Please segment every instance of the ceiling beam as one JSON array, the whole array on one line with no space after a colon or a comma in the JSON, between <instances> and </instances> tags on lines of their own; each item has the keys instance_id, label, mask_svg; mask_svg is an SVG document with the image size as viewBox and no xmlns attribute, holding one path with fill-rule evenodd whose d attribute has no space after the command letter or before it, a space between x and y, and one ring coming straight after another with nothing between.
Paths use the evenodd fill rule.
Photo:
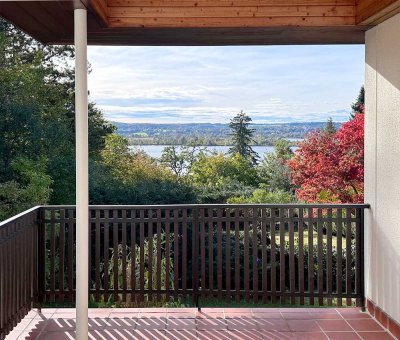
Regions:
<instances>
[{"instance_id":1,"label":"ceiling beam","mask_svg":"<svg viewBox=\"0 0 400 340\"><path fill-rule=\"evenodd\" d=\"M356 25L376 25L382 22L399 13L400 13L400 0L357 0L356 5Z\"/></svg>"}]
</instances>

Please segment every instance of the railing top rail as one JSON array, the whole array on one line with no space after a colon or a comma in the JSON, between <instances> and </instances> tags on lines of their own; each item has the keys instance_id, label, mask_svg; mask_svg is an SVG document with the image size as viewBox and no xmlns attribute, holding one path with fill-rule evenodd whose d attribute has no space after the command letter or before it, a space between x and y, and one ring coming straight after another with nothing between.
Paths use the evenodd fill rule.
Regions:
<instances>
[{"instance_id":1,"label":"railing top rail","mask_svg":"<svg viewBox=\"0 0 400 340\"><path fill-rule=\"evenodd\" d=\"M371 205L367 204L299 204L293 203L295 204L180 204L158 205L90 205L88 209L165 209L188 208L246 208L244 207L253 208L343 208L350 208L369 209ZM73 209L77 207L74 205L49 205L45 206L41 206L41 208L48 208L52 209L56 208L61 209Z\"/></svg>"},{"instance_id":2,"label":"railing top rail","mask_svg":"<svg viewBox=\"0 0 400 340\"><path fill-rule=\"evenodd\" d=\"M40 206L35 206L14 216L10 217L10 218L3 221L0 221L0 228L10 223L11 222L18 220L18 219L27 215L35 211L40 209L42 207Z\"/></svg>"}]
</instances>

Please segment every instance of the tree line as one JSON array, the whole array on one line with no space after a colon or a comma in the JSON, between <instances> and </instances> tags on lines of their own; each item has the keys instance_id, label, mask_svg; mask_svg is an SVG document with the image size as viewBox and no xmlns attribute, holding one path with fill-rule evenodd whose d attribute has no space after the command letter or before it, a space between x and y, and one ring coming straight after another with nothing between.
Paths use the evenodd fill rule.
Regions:
<instances>
[{"instance_id":1,"label":"tree line","mask_svg":"<svg viewBox=\"0 0 400 340\"><path fill-rule=\"evenodd\" d=\"M229 138L233 145L228 154L210 153L205 148L195 144L165 149L160 160L153 159L143 152L130 152L128 139L116 133L115 126L108 122L93 102L89 104L90 204L255 203L286 203L298 201L362 201L363 159L363 97L361 93L358 102L353 105L354 117L336 132L333 122L329 123L326 130L313 132L300 144L295 154L292 150L292 144L285 140L276 140L275 152L265 155L257 155L251 147L254 143L254 130L250 127L251 119L242 111L231 120ZM58 205L75 204L75 128L73 48L69 46L44 46L0 18L0 221L34 205L53 204Z\"/></svg>"}]
</instances>

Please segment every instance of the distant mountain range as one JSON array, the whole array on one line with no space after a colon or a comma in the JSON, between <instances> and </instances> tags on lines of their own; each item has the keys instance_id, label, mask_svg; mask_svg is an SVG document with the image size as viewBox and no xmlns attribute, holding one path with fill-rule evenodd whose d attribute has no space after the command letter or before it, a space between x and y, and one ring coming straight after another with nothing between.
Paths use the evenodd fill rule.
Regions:
<instances>
[{"instance_id":1,"label":"distant mountain range","mask_svg":"<svg viewBox=\"0 0 400 340\"><path fill-rule=\"evenodd\" d=\"M204 145L230 145L230 129L228 124L195 123L187 124L163 124L141 123L126 123L112 122L118 128L117 133L128 138L131 144L136 144L140 145L149 144L153 144L184 145L192 143ZM273 145L279 139L288 139L294 141L304 138L306 134L317 129L322 129L326 126L326 122L309 122L307 123L291 123L269 124L252 124L251 127L255 130L254 135L255 144L260 145ZM342 123L335 123L335 127L339 128Z\"/></svg>"}]
</instances>

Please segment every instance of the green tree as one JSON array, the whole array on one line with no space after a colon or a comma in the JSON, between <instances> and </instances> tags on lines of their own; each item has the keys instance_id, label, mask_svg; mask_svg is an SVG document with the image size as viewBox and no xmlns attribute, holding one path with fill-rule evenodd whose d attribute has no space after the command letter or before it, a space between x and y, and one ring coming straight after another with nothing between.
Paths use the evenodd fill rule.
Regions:
<instances>
[{"instance_id":1,"label":"green tree","mask_svg":"<svg viewBox=\"0 0 400 340\"><path fill-rule=\"evenodd\" d=\"M336 128L332 119L333 118L329 118L327 122L324 130L327 134L331 134L332 135L336 133Z\"/></svg>"},{"instance_id":2,"label":"green tree","mask_svg":"<svg viewBox=\"0 0 400 340\"><path fill-rule=\"evenodd\" d=\"M271 192L280 191L292 193L294 189L290 177L290 169L286 162L293 157L293 152L291 149L291 143L286 140L278 140L275 146L275 151L266 155L257 169L260 180L260 186L265 189Z\"/></svg>"},{"instance_id":3,"label":"green tree","mask_svg":"<svg viewBox=\"0 0 400 340\"><path fill-rule=\"evenodd\" d=\"M229 150L229 154L233 155L238 154L244 158L250 160L253 164L257 164L259 157L257 153L251 148L251 143L254 143L253 136L255 130L250 128L249 126L252 120L252 119L242 111L231 120L229 126L232 131L230 135L232 138L232 146Z\"/></svg>"},{"instance_id":4,"label":"green tree","mask_svg":"<svg viewBox=\"0 0 400 340\"><path fill-rule=\"evenodd\" d=\"M292 203L295 201L295 197L290 193L280 190L272 192L264 189L257 189L248 197L244 196L234 197L228 199L228 203L233 204L243 204L247 203L260 204L281 204Z\"/></svg>"},{"instance_id":5,"label":"green tree","mask_svg":"<svg viewBox=\"0 0 400 340\"><path fill-rule=\"evenodd\" d=\"M190 172L192 166L197 159L204 153L205 149L204 147L194 146L182 146L178 147L174 146L169 146L164 148L161 157L161 163L171 169L173 173L180 177Z\"/></svg>"},{"instance_id":6,"label":"green tree","mask_svg":"<svg viewBox=\"0 0 400 340\"><path fill-rule=\"evenodd\" d=\"M188 180L197 190L199 201L205 203L225 203L227 198L240 195L244 193L248 194L252 192L257 185L258 181L256 169L251 162L238 154L232 155L225 155L221 153L215 153L210 155L203 154L199 158L193 165L189 174Z\"/></svg>"},{"instance_id":7,"label":"green tree","mask_svg":"<svg viewBox=\"0 0 400 340\"><path fill-rule=\"evenodd\" d=\"M74 50L69 46L46 46L41 44L0 18L0 129L1 133L0 144L0 183L16 182L20 188L26 188L21 177L12 165L22 159L27 159L35 164L41 163L43 158L47 159L42 172L51 178L50 196L45 203L60 204L75 204L75 120L74 97L74 70L73 66ZM92 159L100 157L100 151L104 146L105 136L114 131L114 127L104 120L102 113L91 103L89 107L89 133L90 155ZM30 205L36 204L34 199Z\"/></svg>"},{"instance_id":8,"label":"green tree","mask_svg":"<svg viewBox=\"0 0 400 340\"><path fill-rule=\"evenodd\" d=\"M356 102L353 103L351 107L352 108L351 119L354 119L356 115L356 114L361 113L363 114L364 113L365 101L365 90L364 86L362 86L359 92Z\"/></svg>"},{"instance_id":9,"label":"green tree","mask_svg":"<svg viewBox=\"0 0 400 340\"><path fill-rule=\"evenodd\" d=\"M142 152L131 152L128 146L128 142L123 136L112 134L106 137L105 146L101 153L101 160L92 162L90 172L90 200L92 204L161 204L194 203L196 199L193 189L187 184L182 181L169 169L163 165L158 163L146 154Z\"/></svg>"},{"instance_id":10,"label":"green tree","mask_svg":"<svg viewBox=\"0 0 400 340\"><path fill-rule=\"evenodd\" d=\"M0 183L0 221L4 219L36 205L42 205L47 203L50 197L52 180L46 172L47 161L44 157L35 161L25 158L21 158L14 161L11 166L15 175L15 179Z\"/></svg>"}]
</instances>

